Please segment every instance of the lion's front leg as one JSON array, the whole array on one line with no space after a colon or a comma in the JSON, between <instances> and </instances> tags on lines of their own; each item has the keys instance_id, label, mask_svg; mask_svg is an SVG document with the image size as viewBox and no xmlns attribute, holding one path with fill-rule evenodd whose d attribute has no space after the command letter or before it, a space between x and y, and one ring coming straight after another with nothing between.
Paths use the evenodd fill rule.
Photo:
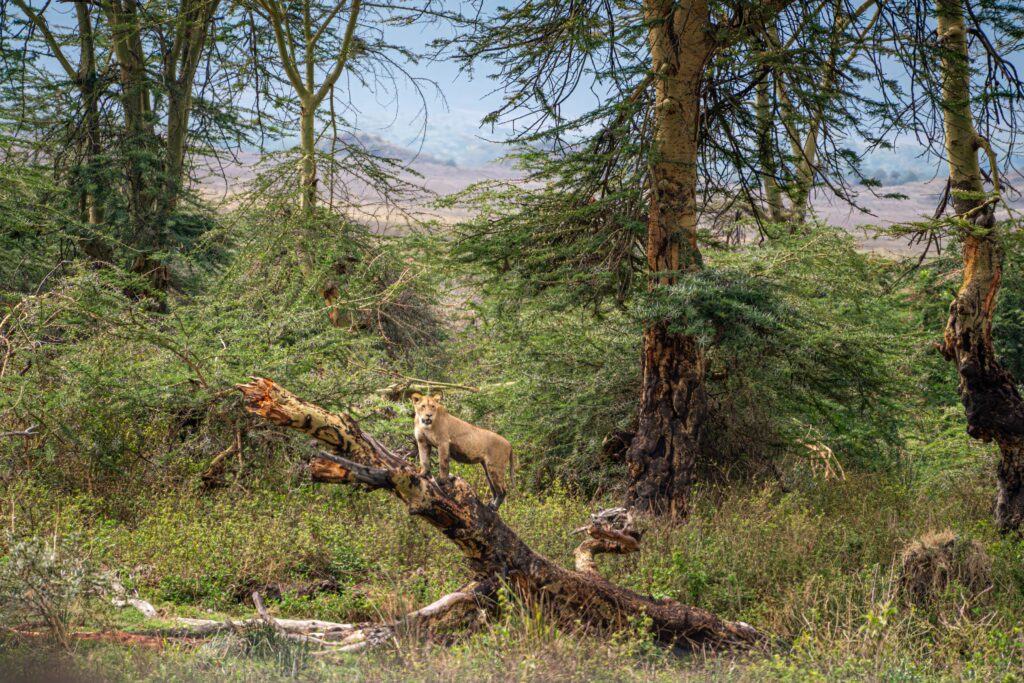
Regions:
<instances>
[{"instance_id":1,"label":"lion's front leg","mask_svg":"<svg viewBox=\"0 0 1024 683\"><path fill-rule=\"evenodd\" d=\"M438 444L439 468L439 478L446 481L449 477L449 443L445 441Z\"/></svg>"},{"instance_id":2,"label":"lion's front leg","mask_svg":"<svg viewBox=\"0 0 1024 683\"><path fill-rule=\"evenodd\" d=\"M424 439L423 440L417 439L417 444L419 456L420 468L419 474L422 476L427 476L430 471L430 451L431 447L429 442Z\"/></svg>"}]
</instances>

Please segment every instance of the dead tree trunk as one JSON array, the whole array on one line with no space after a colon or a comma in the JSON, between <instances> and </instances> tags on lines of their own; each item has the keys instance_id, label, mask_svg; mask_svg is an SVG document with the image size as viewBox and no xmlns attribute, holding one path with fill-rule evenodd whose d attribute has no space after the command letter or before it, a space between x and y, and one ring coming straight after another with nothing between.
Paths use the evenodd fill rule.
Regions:
<instances>
[{"instance_id":1,"label":"dead tree trunk","mask_svg":"<svg viewBox=\"0 0 1024 683\"><path fill-rule=\"evenodd\" d=\"M593 570L592 556L582 572L565 569L530 549L473 490L467 482L456 476L444 481L418 475L416 465L396 455L361 430L349 415L335 414L299 399L270 380L257 378L240 386L248 410L279 426L292 428L310 435L330 447L312 458L309 467L314 481L351 484L390 491L414 514L438 529L457 546L477 576L476 585L496 587L502 581L523 600L549 610L554 617L600 629L623 627L641 617L648 618L653 635L662 642L711 648L734 645L750 645L760 642L763 636L746 623L724 621L706 610L686 606L671 600L657 600L614 585ZM615 550L605 544L596 552Z\"/></svg>"},{"instance_id":2,"label":"dead tree trunk","mask_svg":"<svg viewBox=\"0 0 1024 683\"><path fill-rule=\"evenodd\" d=\"M1012 374L996 357L992 334L992 320L1000 285L1002 254L995 225L995 202L999 191L998 170L989 144L977 132L971 113L969 60L966 28L961 0L937 0L937 31L942 50L943 109L947 155L949 159L951 199L956 215L954 221L963 235L963 282L951 306L941 349L946 358L956 364L960 379L959 391L966 413L968 435L986 442L996 441L1002 454L998 470L997 526L1004 531L1020 529L1024 523L1024 404ZM978 158L979 149L988 151L995 193L986 197Z\"/></svg>"}]
</instances>

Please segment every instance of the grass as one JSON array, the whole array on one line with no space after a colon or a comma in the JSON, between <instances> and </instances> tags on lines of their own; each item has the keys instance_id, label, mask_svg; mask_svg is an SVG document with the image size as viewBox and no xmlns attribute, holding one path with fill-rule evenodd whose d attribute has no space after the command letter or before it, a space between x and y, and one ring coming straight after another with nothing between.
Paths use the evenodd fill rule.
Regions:
<instances>
[{"instance_id":1,"label":"grass","mask_svg":"<svg viewBox=\"0 0 1024 683\"><path fill-rule=\"evenodd\" d=\"M772 484L699 490L691 522L678 528L650 521L640 553L600 560L607 577L640 591L670 597L753 623L774 637L765 652L717 655L670 652L648 641L639 631L610 634L584 633L513 604L482 630L448 647L409 640L371 654L324 659L265 633L221 638L197 646L169 643L159 652L98 643L78 643L73 653L57 658L67 670L107 680L419 680L562 681L739 680L1019 680L1024 667L1024 637L1018 617L1024 607L1024 543L995 535L982 512L990 495L989 462L979 463L968 480L930 479L918 486L909 472L852 473L846 481L805 480L800 489L784 492ZM20 512L31 507L33 533L75 535L96 562L128 571L132 584L168 616L250 616L253 609L241 601L250 589L275 585L281 594L269 604L275 615L351 621L389 619L428 602L469 579L469 572L448 543L423 522L410 518L387 496L328 486L303 485L289 490L252 492L230 490L206 497L172 491L138 502L127 520L108 515L102 501L83 496L47 511L47 491L20 485L15 506L8 490L3 515L17 527L28 522ZM906 542L931 529L947 527L981 541L993 559L994 588L977 598L955 585L927 608L910 606L898 594L897 560ZM504 517L533 547L567 565L577 540L570 530L584 521L592 506L554 489L541 495L518 492L503 510ZM5 672L27 671L40 656L37 646L6 638L0 656ZM127 613L108 609L78 626L133 631L148 625ZM296 592L311 581L334 580L336 590L302 597Z\"/></svg>"},{"instance_id":2,"label":"grass","mask_svg":"<svg viewBox=\"0 0 1024 683\"><path fill-rule=\"evenodd\" d=\"M484 627L444 646L402 635L396 645L357 656L321 657L260 628L198 644L166 641L161 649L73 639L70 652L44 647L43 641L0 629L0 679L84 680L587 681L1024 680L1024 542L997 534L990 525L996 451L966 437L952 369L924 348L941 327L923 325L902 293L882 296L889 267L856 253L846 239L811 234L806 242L710 256L735 271L756 274L697 292L713 314L720 298L753 306L732 331L743 343L709 351L716 413L707 430L717 458L702 474L689 521L679 527L648 520L640 553L597 560L610 581L752 623L772 637L766 650L749 653L684 653L654 645L637 626L618 633L588 633L511 602ZM353 412L366 429L396 447L409 443L408 405L389 402L376 392L396 379L392 373L479 385L480 393L449 396L453 411L509 436L517 450L517 483L501 515L529 546L568 567L589 512L619 503L625 465L601 446L604 435L630 428L636 398L638 319L622 312L597 320L588 312L551 310L540 298L519 306L485 291L473 305L474 322L436 342L384 348L372 334L328 327L314 291L296 299L283 265L277 288L193 300L157 319L90 270L65 283L62 296L39 301L25 321L19 373L0 396L41 423L42 447L9 440L0 454L0 575L10 566L17 539L44 539L85 566L114 572L166 617L249 618L248 596L257 589L276 616L346 621L387 621L432 601L471 579L467 566L444 537L382 493L307 483L297 464L305 442L248 421L229 386L251 373L267 374L309 400ZM946 529L979 543L992 560L992 587L979 595L955 583L922 607L909 604L898 591L901 550L924 533ZM137 632L154 627L133 613L69 595L66 613L71 629ZM230 466L222 489L202 493L195 484L208 459L232 441L244 432L244 451ZM807 461L807 440L832 446L848 477L824 480ZM0 594L0 624L20 632L40 630L31 614L10 614ZM486 492L480 468L456 465L455 472ZM194 359L209 384L203 385L181 355ZM843 276L823 291L822 271ZM781 295L793 311L778 313L773 302ZM773 288L749 284L767 272ZM42 334L64 345L37 345ZM772 332L772 316L790 322Z\"/></svg>"}]
</instances>

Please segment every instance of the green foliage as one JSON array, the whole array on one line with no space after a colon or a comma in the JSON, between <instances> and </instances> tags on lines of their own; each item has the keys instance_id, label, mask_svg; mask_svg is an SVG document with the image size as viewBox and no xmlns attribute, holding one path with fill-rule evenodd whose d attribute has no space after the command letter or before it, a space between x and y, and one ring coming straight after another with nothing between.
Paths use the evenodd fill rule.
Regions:
<instances>
[{"instance_id":1,"label":"green foliage","mask_svg":"<svg viewBox=\"0 0 1024 683\"><path fill-rule=\"evenodd\" d=\"M37 165L4 163L0 165L0 279L4 284L0 291L0 302L6 303L14 299L14 294L26 292L38 287L50 271L61 266L63 260L72 255L64 224L69 219L61 210L51 207L50 200L57 188L45 168ZM10 153L11 142L0 133L0 153L6 155Z\"/></svg>"},{"instance_id":2,"label":"green foliage","mask_svg":"<svg viewBox=\"0 0 1024 683\"><path fill-rule=\"evenodd\" d=\"M796 297L788 297L771 281L742 270L719 267L700 271L681 278L677 284L652 290L636 306L636 314L646 322L665 324L670 332L693 336L705 350L717 347L734 354L755 347L770 349L787 329L802 322L796 318L802 313L796 306Z\"/></svg>"},{"instance_id":3,"label":"green foliage","mask_svg":"<svg viewBox=\"0 0 1024 683\"><path fill-rule=\"evenodd\" d=\"M902 293L887 293L892 263L856 251L852 237L839 231L824 228L771 241L760 247L729 252L712 261L712 266L727 273L682 283L670 322L695 330L709 347L709 392L717 398L710 429L711 449L727 464L749 457L755 462L809 444L823 444L836 453L841 461L871 468L894 464L902 441L900 429L909 409L920 399L903 379L920 355L924 340L907 330L908 302Z\"/></svg>"},{"instance_id":4,"label":"green foliage","mask_svg":"<svg viewBox=\"0 0 1024 683\"><path fill-rule=\"evenodd\" d=\"M89 614L89 599L102 589L105 583L86 546L79 538L54 536L48 540L37 536L15 537L9 531L5 543L7 551L0 559L0 620L6 623L42 622L59 645L67 649L71 644L71 630Z\"/></svg>"},{"instance_id":5,"label":"green foliage","mask_svg":"<svg viewBox=\"0 0 1024 683\"><path fill-rule=\"evenodd\" d=\"M473 307L479 322L459 335L460 363L449 376L483 388L480 393L458 398L476 420L491 424L510 437L528 482L540 487L555 478L588 495L622 484L624 470L614 434L633 430L640 375L640 338L642 325L656 320L698 337L706 354L711 413L705 434L708 457L701 463L707 470L763 473L766 466L789 455L807 461L807 443L828 446L842 464L870 468L893 467L904 439L901 430L920 399L903 379L920 362L925 338L906 324L912 312L905 294L886 292L895 265L858 252L849 236L825 228L750 247L709 253L707 270L681 279L679 284L640 298L627 312L613 310L600 317L580 308L562 309L560 293L523 299L516 283L506 288L495 282L487 286L487 297Z\"/></svg>"},{"instance_id":6,"label":"green foliage","mask_svg":"<svg viewBox=\"0 0 1024 683\"><path fill-rule=\"evenodd\" d=\"M519 308L482 304L476 308L483 323L466 331L462 339L474 374L456 377L483 385L482 392L461 398L472 420L493 426L511 440L517 464L519 486L547 487L554 479L568 484L572 490L589 495L623 476L622 464L601 457L603 438L611 432L628 428L634 414L639 328L620 314L612 314L599 324L588 313L576 311L555 314L541 305L527 304Z\"/></svg>"},{"instance_id":7,"label":"green foliage","mask_svg":"<svg viewBox=\"0 0 1024 683\"><path fill-rule=\"evenodd\" d=\"M585 176L594 174L594 155L586 148L573 162L563 158L553 161L534 149L521 152L515 157L530 175L525 182L482 182L437 202L441 207L469 209L472 217L457 226L451 257L464 268L468 263L484 267L482 280L525 299L545 293L550 302L566 308L585 306L600 310L611 300L620 306L632 295L643 260L640 245L646 229L646 210L637 179L630 177L611 183L604 177L601 192L593 187L599 180Z\"/></svg>"},{"instance_id":8,"label":"green foliage","mask_svg":"<svg viewBox=\"0 0 1024 683\"><path fill-rule=\"evenodd\" d=\"M289 218L278 205L240 212L218 240L233 245L231 263L219 273L200 274L203 289L188 299L174 299L171 316L154 312L151 301L128 296L142 284L133 276L112 267L98 270L73 264L41 294L23 299L3 325L11 346L0 405L0 424L15 426L26 420L45 434L25 463L58 485L76 490L83 482L115 489L170 477L177 482L194 478L202 464L231 443L245 422L231 385L255 374L269 376L326 405L352 405L393 381L391 366L411 348L428 348L442 336L435 314L436 280L424 270L425 246L418 238L377 238L364 226L323 213L308 219ZM259 432L244 439L250 459L281 456ZM332 325L322 291L325 282L337 288L333 306L339 325ZM0 445L19 461L19 441L2 441ZM281 481L282 468L269 468L268 477Z\"/></svg>"},{"instance_id":9,"label":"green foliage","mask_svg":"<svg viewBox=\"0 0 1024 683\"><path fill-rule=\"evenodd\" d=\"M602 556L598 563L608 579L657 596L671 596L760 626L775 637L769 654L683 658L652 644L636 625L613 634L591 633L549 620L545 614L506 595L501 612L475 633L461 635L453 645L427 645L411 634L392 649L324 660L260 627L219 638L196 648L168 648L158 654L139 650L128 657L122 647L80 649L73 665L131 679L160 670L162 678L203 676L244 680L530 680L542 674L568 680L876 680L913 674L922 680L999 679L1019 671L1022 644L1018 615L1024 600L1019 568L1023 550L1021 540L997 536L982 505L935 504L958 496L964 482L933 482L935 498L921 496L897 474L853 472L845 482L815 480L788 494L771 487L700 488L695 498L693 518L683 527L647 521L641 552L627 556ZM58 516L45 513L46 489L16 491L24 506L40 510L32 530L44 537L71 524L84 536L104 540L105 563L136 568L134 585L145 599L155 600L171 576L226 575L245 565L265 580L301 582L305 572L295 560L333 553L326 566L344 566L344 589L304 599L289 594L267 603L275 616L383 621L429 602L468 579L471 571L451 552L451 545L405 514L391 500L344 489L306 486L273 496L229 490L213 501L199 502L190 494L139 501L139 519L130 525L105 518L84 502ZM897 579L889 568L907 541L928 529L946 527L983 542L993 558L993 588L982 600L967 604L956 594L926 611L907 606L897 598ZM579 537L570 530L584 522L593 506L555 490L543 496L519 493L502 508L503 516L533 548L567 564ZM210 616L193 604L157 603L167 615ZM13 671L29 653L14 647L0 649L0 666ZM253 615L251 606L216 600L204 604L225 609L232 618ZM977 502L990 497L989 482L976 477L967 484ZM350 586L367 597L367 604L344 604ZM121 627L130 630L154 626L121 620ZM309 533L322 534L314 545L305 540Z\"/></svg>"}]
</instances>

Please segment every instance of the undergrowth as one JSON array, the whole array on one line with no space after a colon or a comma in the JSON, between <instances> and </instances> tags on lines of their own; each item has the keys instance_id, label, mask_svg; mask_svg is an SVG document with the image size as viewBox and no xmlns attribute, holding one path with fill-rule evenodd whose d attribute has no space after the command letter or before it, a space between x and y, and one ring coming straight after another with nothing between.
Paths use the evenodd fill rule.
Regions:
<instances>
[{"instance_id":1,"label":"undergrowth","mask_svg":"<svg viewBox=\"0 0 1024 683\"><path fill-rule=\"evenodd\" d=\"M169 643L160 651L68 639L69 655L40 650L27 633L38 627L31 615L7 619L0 640L0 670L17 677L48 665L81 680L705 680L1019 680L1024 666L1024 637L1017 617L1024 608L1024 543L997 535L989 523L996 452L965 435L952 372L927 343L942 330L935 312L917 307L923 292L943 281L941 261L907 277L899 265L856 252L850 239L825 228L762 245L708 252L713 274L688 281L663 298L597 312L490 282L452 277L443 241L420 235L382 239L353 224L327 221L313 231L326 237L302 258L290 246L307 231L264 206L211 236L236 254L200 288L175 300L167 316L126 295L130 284L114 271L71 267L44 291L21 299L2 328L10 346L0 399L0 430L36 425L41 436L0 440L0 515L8 532L0 547L6 572L33 539L80 549L81 562L109 573L170 616L252 616L249 594L258 589L277 616L381 622L428 603L472 577L449 542L381 494L307 483L301 462L312 450L305 440L247 419L232 385L254 374L271 377L307 399L355 414L364 428L397 449L411 446L411 404L387 397L387 386L412 380L470 385L478 391L444 390L450 411L508 436L517 457L516 485L501 515L531 547L567 566L589 512L620 502L625 466L617 436L631 431L639 380L639 329L655 318L699 334L707 357L712 411L706 429L708 453L688 524L675 527L648 519L640 553L598 561L610 581L752 623L772 636L766 651L744 654L681 653L653 645L639 627L618 633L586 633L511 602L486 626L446 647L407 638L393 647L358 656L321 658L264 630L234 634L200 645ZM977 595L954 583L927 606L910 606L898 596L897 562L903 546L927 531L947 529L980 543L992 560L992 588ZM101 616L76 601L61 619L69 633L105 624L130 633L145 625L104 603ZM317 283L326 277L343 284L335 327ZM225 469L211 486L199 477L212 458L228 449ZM453 471L486 492L480 469L456 464ZM1014 321L1007 317L1005 353L1013 353Z\"/></svg>"}]
</instances>

